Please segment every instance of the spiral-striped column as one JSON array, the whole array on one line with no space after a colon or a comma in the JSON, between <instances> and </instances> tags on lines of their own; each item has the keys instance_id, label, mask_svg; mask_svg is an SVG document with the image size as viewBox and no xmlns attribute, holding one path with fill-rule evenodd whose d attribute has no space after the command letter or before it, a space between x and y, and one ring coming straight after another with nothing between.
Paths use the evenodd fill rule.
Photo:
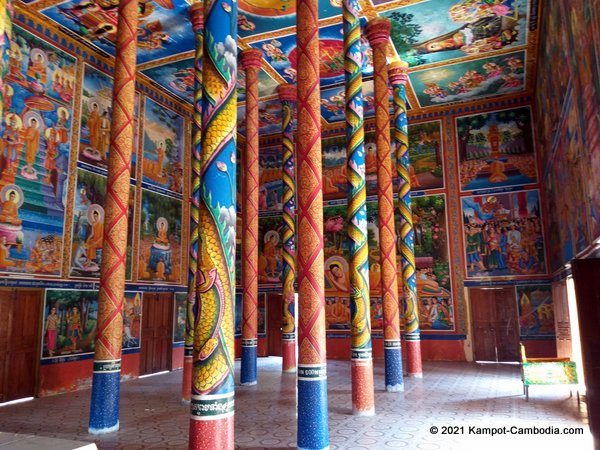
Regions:
<instances>
[{"instance_id":1,"label":"spiral-striped column","mask_svg":"<svg viewBox=\"0 0 600 450\"><path fill-rule=\"evenodd\" d=\"M242 196L243 200L242 217L242 277L243 299L242 346L240 381L242 385L253 385L257 383L257 338L258 316L258 226L259 176L259 144L258 135L259 131L258 112L258 76L262 61L262 51L252 48L242 51L241 56L241 64L246 73L246 150L242 158L243 165L242 178Z\"/></svg>"},{"instance_id":2,"label":"spiral-striped column","mask_svg":"<svg viewBox=\"0 0 600 450\"><path fill-rule=\"evenodd\" d=\"M376 139L378 171L377 170L378 186L377 190L380 250L382 296L384 319L384 340L385 374L386 390L391 391L403 391L402 363L400 341L400 332L396 248L396 238L394 216L393 185L393 171L391 159L389 111L388 76L386 54L390 33L390 23L388 19L378 17L370 21L367 25L367 35L373 49L374 71L374 88L376 119Z\"/></svg>"},{"instance_id":3,"label":"spiral-striped column","mask_svg":"<svg viewBox=\"0 0 600 450\"><path fill-rule=\"evenodd\" d=\"M12 24L14 12L12 0L2 0L0 3L0 22L3 26L0 30L0 106L0 120L3 120L4 116L3 112L4 108L5 86L5 78L8 71L8 53L7 51L10 47L10 41L12 38Z\"/></svg>"},{"instance_id":4,"label":"spiral-striped column","mask_svg":"<svg viewBox=\"0 0 600 450\"><path fill-rule=\"evenodd\" d=\"M93 434L109 433L119 429L119 410L121 355L123 328L122 314L125 282L125 270L128 229L128 217L131 170L131 155L133 148L134 124L134 101L136 66L136 49L138 14L138 0L120 0L119 8L114 75L112 122L105 203L104 235L100 273L100 282L92 388L92 395L90 409L89 432Z\"/></svg>"},{"instance_id":5,"label":"spiral-striped column","mask_svg":"<svg viewBox=\"0 0 600 450\"><path fill-rule=\"evenodd\" d=\"M203 58L202 139L200 162L200 199L198 217L199 246L196 289L197 293L198 311L194 335L191 410L189 449L234 449L234 320L235 274L236 188L236 130L237 108L236 94L237 72L237 1L225 0L221 2L204 2L205 33Z\"/></svg>"},{"instance_id":6,"label":"spiral-striped column","mask_svg":"<svg viewBox=\"0 0 600 450\"><path fill-rule=\"evenodd\" d=\"M196 278L198 251L198 214L200 198L200 161L202 130L202 75L203 37L203 13L204 5L200 1L190 5L189 12L191 21L196 40L196 44L194 60L194 76L195 80L194 95L194 110L192 118L191 184L190 211L189 269L188 278L188 293L186 301L186 320L182 392L182 399L183 403L189 403L191 396L191 387L195 320L197 315L196 288Z\"/></svg>"},{"instance_id":7,"label":"spiral-striped column","mask_svg":"<svg viewBox=\"0 0 600 450\"><path fill-rule=\"evenodd\" d=\"M283 220L282 235L283 247L282 306L283 319L282 324L282 372L287 373L296 373L296 338L295 315L295 288L296 256L295 233L296 229L295 216L295 201L296 183L294 153L293 114L293 105L296 101L297 87L292 84L283 84L278 86L277 91L282 104L282 142Z\"/></svg>"},{"instance_id":8,"label":"spiral-striped column","mask_svg":"<svg viewBox=\"0 0 600 450\"><path fill-rule=\"evenodd\" d=\"M400 249L402 268L402 278L404 290L404 302L405 336L407 355L407 372L409 376L422 377L422 365L416 280L411 201L410 193L411 189L409 169L410 164L409 156L408 126L406 100L407 64L403 62L394 62L390 67L390 80L393 88L395 111L393 136L396 146L397 172L400 180L400 187L398 197L398 208L400 216Z\"/></svg>"},{"instance_id":9,"label":"spiral-striped column","mask_svg":"<svg viewBox=\"0 0 600 450\"><path fill-rule=\"evenodd\" d=\"M321 126L320 95L318 0L297 0L297 18L296 16L298 89L297 94L297 144L298 216L297 220L298 230L298 279L299 301L298 340L299 347L298 370L298 448L316 450L329 448L328 427L325 314L324 280L323 218Z\"/></svg>"},{"instance_id":10,"label":"spiral-striped column","mask_svg":"<svg viewBox=\"0 0 600 450\"><path fill-rule=\"evenodd\" d=\"M374 400L373 371L371 336L367 221L364 142L362 80L362 54L360 42L360 5L358 0L343 0L343 9L345 92L346 103L345 107L348 193L348 226L350 262L350 279L351 343L352 397L353 413L359 415L375 415Z\"/></svg>"}]
</instances>

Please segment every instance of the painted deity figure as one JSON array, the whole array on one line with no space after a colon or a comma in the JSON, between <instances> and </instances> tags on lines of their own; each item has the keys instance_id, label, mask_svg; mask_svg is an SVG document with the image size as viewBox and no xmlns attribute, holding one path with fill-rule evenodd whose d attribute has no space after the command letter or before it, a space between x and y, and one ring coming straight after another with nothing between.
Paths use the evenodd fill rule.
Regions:
<instances>
[{"instance_id":1,"label":"painted deity figure","mask_svg":"<svg viewBox=\"0 0 600 450\"><path fill-rule=\"evenodd\" d=\"M46 65L42 53L36 52L30 60L29 65L27 71L27 75L42 84L47 84L48 79L47 78Z\"/></svg>"},{"instance_id":2,"label":"painted deity figure","mask_svg":"<svg viewBox=\"0 0 600 450\"><path fill-rule=\"evenodd\" d=\"M157 236L155 240L155 243L162 245L169 246L170 244L167 232L167 227L165 222L164 221L160 221L157 226Z\"/></svg>"},{"instance_id":3,"label":"painted deity figure","mask_svg":"<svg viewBox=\"0 0 600 450\"><path fill-rule=\"evenodd\" d=\"M40 138L39 125L38 121L35 117L31 117L29 120L28 126L25 131L25 160L27 165L26 168L27 173L32 174L36 173L33 167L35 163L39 149L39 142Z\"/></svg>"},{"instance_id":4,"label":"painted deity figure","mask_svg":"<svg viewBox=\"0 0 600 450\"><path fill-rule=\"evenodd\" d=\"M163 167L165 156L165 152L164 143L161 141L159 144L157 151L157 165L156 174L160 176L162 176L163 172Z\"/></svg>"},{"instance_id":5,"label":"painted deity figure","mask_svg":"<svg viewBox=\"0 0 600 450\"><path fill-rule=\"evenodd\" d=\"M99 130L98 149L103 157L106 159L110 144L110 120L108 116L108 112L105 110L102 115L99 122Z\"/></svg>"},{"instance_id":6,"label":"painted deity figure","mask_svg":"<svg viewBox=\"0 0 600 450\"><path fill-rule=\"evenodd\" d=\"M473 271L476 263L480 271L484 271L485 267L481 258L480 250L481 248L481 239L480 234L474 225L467 225L466 228L467 233L466 242L467 263L470 271Z\"/></svg>"},{"instance_id":7,"label":"painted deity figure","mask_svg":"<svg viewBox=\"0 0 600 450\"><path fill-rule=\"evenodd\" d=\"M58 154L59 135L55 128L48 128L45 133L46 147L46 153L43 165L46 171L46 175L44 179L44 183L51 184L51 179L52 174L56 169L56 162L55 160Z\"/></svg>"},{"instance_id":8,"label":"painted deity figure","mask_svg":"<svg viewBox=\"0 0 600 450\"><path fill-rule=\"evenodd\" d=\"M85 242L86 254L88 262L88 265L93 261L97 259L97 250L102 249L103 239L104 224L100 216L100 211L94 210L92 214L91 223L91 231L88 237Z\"/></svg>"},{"instance_id":9,"label":"painted deity figure","mask_svg":"<svg viewBox=\"0 0 600 450\"><path fill-rule=\"evenodd\" d=\"M58 138L60 143L65 144L68 140L68 136L67 123L69 118L67 110L63 107L58 107L58 119L55 127L58 133Z\"/></svg>"},{"instance_id":10,"label":"painted deity figure","mask_svg":"<svg viewBox=\"0 0 600 450\"><path fill-rule=\"evenodd\" d=\"M73 306L71 310L67 314L67 337L71 342L71 346L72 350L75 350L80 341L82 332L81 325L81 315L77 306Z\"/></svg>"},{"instance_id":11,"label":"painted deity figure","mask_svg":"<svg viewBox=\"0 0 600 450\"><path fill-rule=\"evenodd\" d=\"M8 194L8 198L2 204L2 209L0 213L0 223L6 223L17 226L21 225L22 221L18 218L18 211L19 207L17 197L16 199L17 194L15 190L11 190Z\"/></svg>"},{"instance_id":12,"label":"painted deity figure","mask_svg":"<svg viewBox=\"0 0 600 450\"><path fill-rule=\"evenodd\" d=\"M343 270L342 266L338 263L333 263L329 265L327 272L327 276L332 286L336 291L347 292L349 291L349 285L347 277Z\"/></svg>"},{"instance_id":13,"label":"painted deity figure","mask_svg":"<svg viewBox=\"0 0 600 450\"><path fill-rule=\"evenodd\" d=\"M10 48L8 52L8 57L9 75L13 78L18 80L23 78L21 71L21 63L23 59L21 49L16 42L10 41Z\"/></svg>"},{"instance_id":14,"label":"painted deity figure","mask_svg":"<svg viewBox=\"0 0 600 450\"><path fill-rule=\"evenodd\" d=\"M88 122L87 122L89 133L89 141L90 145L93 149L97 151L99 150L100 134L100 115L98 111L99 107L97 103L93 101L92 105L92 109L88 118Z\"/></svg>"}]
</instances>

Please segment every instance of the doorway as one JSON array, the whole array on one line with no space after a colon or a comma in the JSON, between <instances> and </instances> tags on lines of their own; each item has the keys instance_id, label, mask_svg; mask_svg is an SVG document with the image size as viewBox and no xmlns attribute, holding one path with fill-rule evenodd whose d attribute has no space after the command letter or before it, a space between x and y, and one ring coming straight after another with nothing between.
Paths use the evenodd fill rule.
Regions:
<instances>
[{"instance_id":1,"label":"doorway","mask_svg":"<svg viewBox=\"0 0 600 450\"><path fill-rule=\"evenodd\" d=\"M40 347L40 326L42 302L42 290L36 289L0 289L0 403L18 399L35 396Z\"/></svg>"},{"instance_id":2,"label":"doorway","mask_svg":"<svg viewBox=\"0 0 600 450\"><path fill-rule=\"evenodd\" d=\"M283 323L282 310L282 295L280 294L269 293L266 300L267 304L267 334L268 356L282 356L282 327Z\"/></svg>"},{"instance_id":3,"label":"doorway","mask_svg":"<svg viewBox=\"0 0 600 450\"><path fill-rule=\"evenodd\" d=\"M470 288L469 293L470 297L471 313L473 329L474 355L476 361L511 362L519 362L519 351L518 346L519 342L518 319L515 291L513 287L503 288Z\"/></svg>"},{"instance_id":4,"label":"doorway","mask_svg":"<svg viewBox=\"0 0 600 450\"><path fill-rule=\"evenodd\" d=\"M144 293L142 303L142 324L140 358L140 375L150 374L163 371L170 370L171 353L172 347L173 297L173 293Z\"/></svg>"}]
</instances>

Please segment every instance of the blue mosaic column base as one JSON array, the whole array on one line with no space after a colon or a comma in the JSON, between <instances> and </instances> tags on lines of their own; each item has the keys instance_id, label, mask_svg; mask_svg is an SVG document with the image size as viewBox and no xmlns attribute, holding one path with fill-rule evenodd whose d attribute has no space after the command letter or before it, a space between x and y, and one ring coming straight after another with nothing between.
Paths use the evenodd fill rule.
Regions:
<instances>
[{"instance_id":1,"label":"blue mosaic column base","mask_svg":"<svg viewBox=\"0 0 600 450\"><path fill-rule=\"evenodd\" d=\"M385 346L384 350L385 366L385 380L386 390L389 392L400 392L404 391L402 355L400 346L390 347Z\"/></svg>"},{"instance_id":2,"label":"blue mosaic column base","mask_svg":"<svg viewBox=\"0 0 600 450\"><path fill-rule=\"evenodd\" d=\"M298 381L298 420L297 418L298 433L297 438L299 450L322 450L329 449L327 394L327 377L319 379L302 379L303 368L299 366L298 371L299 376Z\"/></svg>"},{"instance_id":3,"label":"blue mosaic column base","mask_svg":"<svg viewBox=\"0 0 600 450\"><path fill-rule=\"evenodd\" d=\"M257 385L257 344L244 345L242 341L241 365L240 380L241 385Z\"/></svg>"},{"instance_id":4,"label":"blue mosaic column base","mask_svg":"<svg viewBox=\"0 0 600 450\"><path fill-rule=\"evenodd\" d=\"M114 432L119 429L119 411L120 389L120 360L119 362L119 370L111 371L94 371L93 375L92 394L90 409L90 417L88 431L91 434L102 434ZM98 362L94 362L95 369Z\"/></svg>"}]
</instances>

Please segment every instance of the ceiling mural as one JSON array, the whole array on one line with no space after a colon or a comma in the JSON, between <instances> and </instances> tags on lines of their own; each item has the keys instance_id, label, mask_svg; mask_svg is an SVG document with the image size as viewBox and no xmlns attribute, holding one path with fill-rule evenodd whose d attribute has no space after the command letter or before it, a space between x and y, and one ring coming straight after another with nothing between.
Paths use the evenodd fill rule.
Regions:
<instances>
[{"instance_id":1,"label":"ceiling mural","mask_svg":"<svg viewBox=\"0 0 600 450\"><path fill-rule=\"evenodd\" d=\"M161 65L140 69L141 73L145 75L166 89L172 94L191 104L193 103L194 89L194 71L193 67L194 63L193 58L185 58L166 63ZM274 80L263 70L259 71L258 90L260 98L275 95L278 83ZM239 102L245 101L245 71L239 71L238 76L238 84L237 89Z\"/></svg>"},{"instance_id":2,"label":"ceiling mural","mask_svg":"<svg viewBox=\"0 0 600 450\"><path fill-rule=\"evenodd\" d=\"M413 110L443 108L447 104L477 100L487 97L528 92L533 88L526 81L532 74L537 50L538 0L361 0L365 88L365 114L367 118L373 115L370 99L372 95L372 51L365 36L364 27L367 21L378 16L389 18L392 24L388 61L400 58L409 62L408 98ZM280 116L275 87L282 83L295 83L297 54L295 34L296 0L239 0L238 45L240 49L257 48L264 53L263 69L259 76L259 93L263 113L261 135L280 126L274 118ZM193 62L194 38L188 15L189 2L185 0L140 0L140 20L138 34L138 61L140 72L172 94L191 104L193 96ZM27 9L42 16L40 20L51 20L108 55L114 55L118 0L36 0L27 5ZM343 122L343 41L341 0L319 0L321 81L322 91L322 116L327 123ZM238 101L245 100L244 73L239 71Z\"/></svg>"}]
</instances>

